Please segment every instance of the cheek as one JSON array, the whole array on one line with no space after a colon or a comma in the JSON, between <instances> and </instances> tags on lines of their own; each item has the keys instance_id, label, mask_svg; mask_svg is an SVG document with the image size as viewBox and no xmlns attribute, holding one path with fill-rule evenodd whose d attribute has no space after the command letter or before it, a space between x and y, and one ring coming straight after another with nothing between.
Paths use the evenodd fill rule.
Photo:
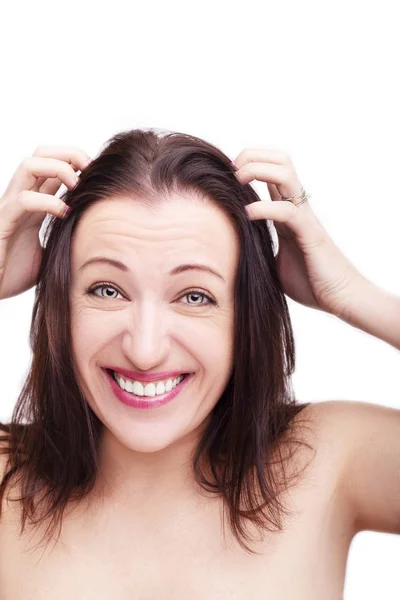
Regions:
<instances>
[{"instance_id":1,"label":"cheek","mask_svg":"<svg viewBox=\"0 0 400 600\"><path fill-rule=\"evenodd\" d=\"M204 319L194 318L183 323L181 321L179 329L176 328L178 341L181 345L185 347L210 371L219 372L222 374L229 368L233 361L233 351L234 329L233 317L231 313L226 312L214 317Z\"/></svg>"},{"instance_id":2,"label":"cheek","mask_svg":"<svg viewBox=\"0 0 400 600\"><path fill-rule=\"evenodd\" d=\"M71 331L73 351L78 360L93 354L97 352L102 347L107 344L115 333L116 328L111 318L107 319L104 315L99 316L98 312L87 310L82 310L73 312L71 319Z\"/></svg>"}]
</instances>

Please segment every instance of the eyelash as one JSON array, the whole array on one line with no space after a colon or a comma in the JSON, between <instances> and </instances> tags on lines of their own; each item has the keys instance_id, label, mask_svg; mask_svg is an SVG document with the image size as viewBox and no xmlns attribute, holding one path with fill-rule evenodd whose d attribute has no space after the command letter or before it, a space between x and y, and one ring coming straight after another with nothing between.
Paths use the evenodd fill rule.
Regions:
<instances>
[{"instance_id":1,"label":"eyelash","mask_svg":"<svg viewBox=\"0 0 400 600\"><path fill-rule=\"evenodd\" d=\"M100 282L86 289L87 294L96 296L100 298L106 298L101 296L97 296L94 292L98 289L106 287L112 288L122 295L123 295L117 287L107 282ZM207 294L199 290L193 289L186 292L183 296L187 296L193 293L197 294L204 297L208 299L209 303L208 305L217 305L217 302ZM191 306L207 306L207 304L188 304ZM115 299L114 297L110 299Z\"/></svg>"}]
</instances>

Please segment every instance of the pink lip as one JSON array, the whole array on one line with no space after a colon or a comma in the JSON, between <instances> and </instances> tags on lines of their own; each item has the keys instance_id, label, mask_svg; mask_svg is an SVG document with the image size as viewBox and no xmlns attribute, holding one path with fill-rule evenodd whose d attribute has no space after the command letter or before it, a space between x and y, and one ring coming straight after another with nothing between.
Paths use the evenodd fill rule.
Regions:
<instances>
[{"instance_id":1,"label":"pink lip","mask_svg":"<svg viewBox=\"0 0 400 600\"><path fill-rule=\"evenodd\" d=\"M146 375L112 366L103 367L103 369L109 369L118 373L126 377L139 381L147 382L160 381L166 379L175 378L185 373L183 372L162 372L154 373Z\"/></svg>"},{"instance_id":2,"label":"pink lip","mask_svg":"<svg viewBox=\"0 0 400 600\"><path fill-rule=\"evenodd\" d=\"M147 397L135 395L122 389L115 380L113 375L111 375L106 369L104 372L108 382L115 396L124 404L131 407L145 409L150 409L160 407L169 402L183 390L187 383L192 378L189 376L185 377L182 382L170 391L158 396L147 399Z\"/></svg>"}]
</instances>

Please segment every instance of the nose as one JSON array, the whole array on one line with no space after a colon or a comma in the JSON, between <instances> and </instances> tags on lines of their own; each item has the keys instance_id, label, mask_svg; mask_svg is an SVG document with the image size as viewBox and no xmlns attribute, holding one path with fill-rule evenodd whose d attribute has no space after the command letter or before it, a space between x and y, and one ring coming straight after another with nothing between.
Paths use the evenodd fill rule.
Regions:
<instances>
[{"instance_id":1,"label":"nose","mask_svg":"<svg viewBox=\"0 0 400 600\"><path fill-rule=\"evenodd\" d=\"M167 318L161 307L148 303L141 306L136 306L132 314L130 312L130 319L123 337L123 351L133 366L142 371L148 371L155 370L166 365L170 345Z\"/></svg>"}]
</instances>

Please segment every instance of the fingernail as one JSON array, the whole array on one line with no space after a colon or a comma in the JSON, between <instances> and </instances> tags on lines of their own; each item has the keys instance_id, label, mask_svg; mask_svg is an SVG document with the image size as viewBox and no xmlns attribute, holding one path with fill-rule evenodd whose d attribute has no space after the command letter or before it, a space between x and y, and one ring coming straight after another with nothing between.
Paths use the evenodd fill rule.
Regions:
<instances>
[{"instance_id":1,"label":"fingernail","mask_svg":"<svg viewBox=\"0 0 400 600\"><path fill-rule=\"evenodd\" d=\"M66 217L70 214L71 210L71 208L72 207L68 206L66 208L63 216Z\"/></svg>"},{"instance_id":2,"label":"fingernail","mask_svg":"<svg viewBox=\"0 0 400 600\"><path fill-rule=\"evenodd\" d=\"M237 168L237 166L235 162L233 161L231 161L231 164L235 167Z\"/></svg>"}]
</instances>

